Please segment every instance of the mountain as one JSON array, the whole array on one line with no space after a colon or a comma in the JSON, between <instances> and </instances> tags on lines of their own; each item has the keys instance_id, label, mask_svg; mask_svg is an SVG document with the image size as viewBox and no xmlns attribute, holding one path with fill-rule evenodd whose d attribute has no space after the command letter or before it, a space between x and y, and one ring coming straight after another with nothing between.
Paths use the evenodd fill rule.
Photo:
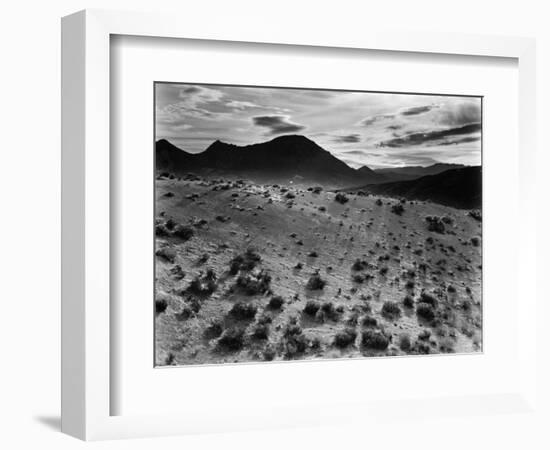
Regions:
<instances>
[{"instance_id":1,"label":"mountain","mask_svg":"<svg viewBox=\"0 0 550 450\"><path fill-rule=\"evenodd\" d=\"M361 174L361 175L373 180L372 182L380 183L381 182L389 181L388 177L384 174L374 170L366 166L363 166L355 170Z\"/></svg>"},{"instance_id":2,"label":"mountain","mask_svg":"<svg viewBox=\"0 0 550 450\"><path fill-rule=\"evenodd\" d=\"M394 168L387 168L374 170L375 173L385 176L387 181L396 181L409 180L428 175L434 175L449 170L467 167L460 164L437 163L426 167L420 166L409 166Z\"/></svg>"},{"instance_id":3,"label":"mountain","mask_svg":"<svg viewBox=\"0 0 550 450\"><path fill-rule=\"evenodd\" d=\"M383 176L365 167L364 170L355 170L306 137L298 135L285 135L266 142L243 146L226 143L216 140L203 152L196 154L187 153L163 139L156 142L156 166L158 170L169 171L180 175L189 172L216 174L227 176L240 176L263 182L289 182L317 183L334 186L349 186L361 183L366 184L383 181Z\"/></svg>"},{"instance_id":4,"label":"mountain","mask_svg":"<svg viewBox=\"0 0 550 450\"><path fill-rule=\"evenodd\" d=\"M474 166L448 170L434 175L429 175L410 180L368 185L358 188L345 190L356 190L360 189L373 194L405 198L409 200L425 200L445 205L463 209L480 208L482 200L482 175L481 166Z\"/></svg>"}]
</instances>

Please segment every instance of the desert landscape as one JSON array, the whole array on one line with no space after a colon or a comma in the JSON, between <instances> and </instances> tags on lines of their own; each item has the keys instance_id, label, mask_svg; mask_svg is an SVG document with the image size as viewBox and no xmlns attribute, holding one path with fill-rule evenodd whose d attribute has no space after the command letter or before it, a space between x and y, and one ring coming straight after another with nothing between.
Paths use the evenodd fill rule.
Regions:
<instances>
[{"instance_id":1,"label":"desert landscape","mask_svg":"<svg viewBox=\"0 0 550 450\"><path fill-rule=\"evenodd\" d=\"M482 348L482 265L481 166L442 163L375 169L364 166L353 168L303 134L283 134L256 144L239 146L215 140L203 151L189 153L163 138L156 141L155 238L155 362L157 366L413 355L480 352Z\"/></svg>"}]
</instances>

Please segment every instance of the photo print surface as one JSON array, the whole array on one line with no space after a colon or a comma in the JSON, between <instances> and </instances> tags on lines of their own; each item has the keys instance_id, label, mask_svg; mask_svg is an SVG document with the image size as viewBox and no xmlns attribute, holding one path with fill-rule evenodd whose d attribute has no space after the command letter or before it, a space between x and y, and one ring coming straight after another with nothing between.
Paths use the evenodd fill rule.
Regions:
<instances>
[{"instance_id":1,"label":"photo print surface","mask_svg":"<svg viewBox=\"0 0 550 450\"><path fill-rule=\"evenodd\" d=\"M351 358L481 352L482 348L482 101L481 97L212 85L156 82L155 88L155 292L154 296L155 366Z\"/></svg>"}]
</instances>

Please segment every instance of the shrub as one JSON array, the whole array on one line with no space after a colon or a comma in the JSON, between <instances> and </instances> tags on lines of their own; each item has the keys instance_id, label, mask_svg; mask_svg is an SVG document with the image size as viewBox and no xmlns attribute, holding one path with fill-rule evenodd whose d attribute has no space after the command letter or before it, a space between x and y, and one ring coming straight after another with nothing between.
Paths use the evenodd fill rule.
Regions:
<instances>
[{"instance_id":1,"label":"shrub","mask_svg":"<svg viewBox=\"0 0 550 450\"><path fill-rule=\"evenodd\" d=\"M218 346L226 350L232 351L236 351L240 350L243 346L244 342L244 330L236 328L232 328L224 331L224 332L218 341Z\"/></svg>"},{"instance_id":2,"label":"shrub","mask_svg":"<svg viewBox=\"0 0 550 450\"><path fill-rule=\"evenodd\" d=\"M382 200L378 198L375 203L378 206L382 206L383 204Z\"/></svg>"},{"instance_id":3,"label":"shrub","mask_svg":"<svg viewBox=\"0 0 550 450\"><path fill-rule=\"evenodd\" d=\"M383 305L381 311L382 316L389 320L394 320L400 317L401 315L401 310L398 305L397 303L390 301L386 301Z\"/></svg>"},{"instance_id":4,"label":"shrub","mask_svg":"<svg viewBox=\"0 0 550 450\"><path fill-rule=\"evenodd\" d=\"M314 273L309 279L305 287L309 290L322 290L326 284L326 281L322 279L320 275L318 273Z\"/></svg>"},{"instance_id":5,"label":"shrub","mask_svg":"<svg viewBox=\"0 0 550 450\"><path fill-rule=\"evenodd\" d=\"M318 257L318 253L315 251L311 251L308 255L308 257L316 258Z\"/></svg>"},{"instance_id":6,"label":"shrub","mask_svg":"<svg viewBox=\"0 0 550 450\"><path fill-rule=\"evenodd\" d=\"M378 323L376 319L372 317L367 315L368 316L364 316L361 320L361 324L363 327L370 328L375 328L378 324Z\"/></svg>"},{"instance_id":7,"label":"shrub","mask_svg":"<svg viewBox=\"0 0 550 450\"><path fill-rule=\"evenodd\" d=\"M319 194L323 189L322 187L318 186L312 188L312 192L315 194Z\"/></svg>"},{"instance_id":8,"label":"shrub","mask_svg":"<svg viewBox=\"0 0 550 450\"><path fill-rule=\"evenodd\" d=\"M431 336L431 332L429 330L425 329L418 335L418 339L422 341L427 341L429 340Z\"/></svg>"},{"instance_id":9,"label":"shrub","mask_svg":"<svg viewBox=\"0 0 550 450\"><path fill-rule=\"evenodd\" d=\"M403 305L407 308L413 308L414 306L414 301L412 297L408 295L403 299Z\"/></svg>"},{"instance_id":10,"label":"shrub","mask_svg":"<svg viewBox=\"0 0 550 450\"><path fill-rule=\"evenodd\" d=\"M283 330L282 337L280 344L285 358L290 359L299 354L301 354L306 351L307 345L307 339L303 334L300 326L292 321L290 321Z\"/></svg>"},{"instance_id":11,"label":"shrub","mask_svg":"<svg viewBox=\"0 0 550 450\"><path fill-rule=\"evenodd\" d=\"M383 331L379 330L366 330L362 332L361 341L361 346L367 349L377 350L381 351L386 349L389 345L389 339L387 335Z\"/></svg>"},{"instance_id":12,"label":"shrub","mask_svg":"<svg viewBox=\"0 0 550 450\"><path fill-rule=\"evenodd\" d=\"M391 212L397 215L401 216L403 213L404 212L404 208L402 204L400 203L398 203L391 206Z\"/></svg>"},{"instance_id":13,"label":"shrub","mask_svg":"<svg viewBox=\"0 0 550 450\"><path fill-rule=\"evenodd\" d=\"M205 330L204 334L207 339L213 339L218 337L222 334L223 330L222 324L220 320L215 320L210 323Z\"/></svg>"},{"instance_id":14,"label":"shrub","mask_svg":"<svg viewBox=\"0 0 550 450\"><path fill-rule=\"evenodd\" d=\"M366 261L358 259L356 259L352 265L352 267L351 267L353 271L360 271L364 270L368 267L368 263Z\"/></svg>"},{"instance_id":15,"label":"shrub","mask_svg":"<svg viewBox=\"0 0 550 450\"><path fill-rule=\"evenodd\" d=\"M257 307L251 304L243 302L236 302L233 306L229 313L233 317L238 320L250 320L254 318L257 312Z\"/></svg>"},{"instance_id":16,"label":"shrub","mask_svg":"<svg viewBox=\"0 0 550 450\"><path fill-rule=\"evenodd\" d=\"M274 310L280 309L284 303L284 300L282 296L273 296L270 300L268 304L268 308Z\"/></svg>"},{"instance_id":17,"label":"shrub","mask_svg":"<svg viewBox=\"0 0 550 450\"><path fill-rule=\"evenodd\" d=\"M338 320L339 308L335 308L333 303L331 302L325 302L321 305L320 312L322 312L323 313L325 318L327 318L331 320Z\"/></svg>"},{"instance_id":18,"label":"shrub","mask_svg":"<svg viewBox=\"0 0 550 450\"><path fill-rule=\"evenodd\" d=\"M311 300L309 300L306 304L303 310L305 314L309 315L310 316L314 316L318 312L320 308L320 304L318 302Z\"/></svg>"},{"instance_id":19,"label":"shrub","mask_svg":"<svg viewBox=\"0 0 550 450\"><path fill-rule=\"evenodd\" d=\"M335 201L341 204L344 204L348 202L349 200L347 196L344 193L338 192L335 197Z\"/></svg>"},{"instance_id":20,"label":"shrub","mask_svg":"<svg viewBox=\"0 0 550 450\"><path fill-rule=\"evenodd\" d=\"M156 256L157 256L162 259L171 263L174 263L177 255L176 251L173 248L169 247L161 247L155 252Z\"/></svg>"},{"instance_id":21,"label":"shrub","mask_svg":"<svg viewBox=\"0 0 550 450\"><path fill-rule=\"evenodd\" d=\"M346 329L337 333L334 338L334 345L339 348L345 348L351 345L355 342L357 335L356 331L352 328L346 328Z\"/></svg>"},{"instance_id":22,"label":"shrub","mask_svg":"<svg viewBox=\"0 0 550 450\"><path fill-rule=\"evenodd\" d=\"M428 231L437 232L435 233L443 234L445 231L445 226L441 218L434 216L427 216L425 220L428 222Z\"/></svg>"},{"instance_id":23,"label":"shrub","mask_svg":"<svg viewBox=\"0 0 550 450\"><path fill-rule=\"evenodd\" d=\"M420 296L420 302L422 302L430 305L435 308L436 307L437 307L438 302L436 298L432 295L425 292L422 292Z\"/></svg>"},{"instance_id":24,"label":"shrub","mask_svg":"<svg viewBox=\"0 0 550 450\"><path fill-rule=\"evenodd\" d=\"M170 233L168 229L162 224L156 224L155 229L155 235L158 237L162 237L169 236Z\"/></svg>"},{"instance_id":25,"label":"shrub","mask_svg":"<svg viewBox=\"0 0 550 450\"><path fill-rule=\"evenodd\" d=\"M286 193L285 197L288 199L294 199L296 197L295 194L289 191L289 192Z\"/></svg>"},{"instance_id":26,"label":"shrub","mask_svg":"<svg viewBox=\"0 0 550 450\"><path fill-rule=\"evenodd\" d=\"M241 273L238 278L236 283L238 287L242 289L247 295L253 295L262 294L269 291L270 287L271 277L265 270L261 270L251 273Z\"/></svg>"},{"instance_id":27,"label":"shrub","mask_svg":"<svg viewBox=\"0 0 550 450\"><path fill-rule=\"evenodd\" d=\"M172 233L174 236L186 241L193 237L194 233L194 229L190 227L185 225L177 224L174 228Z\"/></svg>"},{"instance_id":28,"label":"shrub","mask_svg":"<svg viewBox=\"0 0 550 450\"><path fill-rule=\"evenodd\" d=\"M415 286L415 282L412 280L408 280L405 285L405 288L410 290L414 289Z\"/></svg>"},{"instance_id":29,"label":"shrub","mask_svg":"<svg viewBox=\"0 0 550 450\"><path fill-rule=\"evenodd\" d=\"M256 266L261 260L260 256L254 248L249 248L245 253L235 256L230 262L230 273L235 276L240 270L247 271L253 270Z\"/></svg>"},{"instance_id":30,"label":"shrub","mask_svg":"<svg viewBox=\"0 0 550 450\"><path fill-rule=\"evenodd\" d=\"M216 277L212 269L208 269L206 274L197 276L192 280L187 290L192 293L201 296L207 296L213 293L216 289Z\"/></svg>"},{"instance_id":31,"label":"shrub","mask_svg":"<svg viewBox=\"0 0 550 450\"><path fill-rule=\"evenodd\" d=\"M352 280L353 282L361 284L362 283L365 281L365 276L362 274L353 274L352 276Z\"/></svg>"},{"instance_id":32,"label":"shrub","mask_svg":"<svg viewBox=\"0 0 550 450\"><path fill-rule=\"evenodd\" d=\"M384 266L379 269L379 273L384 276L388 273L388 267Z\"/></svg>"},{"instance_id":33,"label":"shrub","mask_svg":"<svg viewBox=\"0 0 550 450\"><path fill-rule=\"evenodd\" d=\"M267 345L264 349L262 353L262 358L263 356L264 361L271 361L275 358L276 354L276 352L275 348L271 345Z\"/></svg>"},{"instance_id":34,"label":"shrub","mask_svg":"<svg viewBox=\"0 0 550 450\"><path fill-rule=\"evenodd\" d=\"M407 352L410 351L411 347L411 342L410 338L408 334L401 334L399 338L399 348L403 351Z\"/></svg>"},{"instance_id":35,"label":"shrub","mask_svg":"<svg viewBox=\"0 0 550 450\"><path fill-rule=\"evenodd\" d=\"M482 220L482 214L480 210L472 210L467 214L475 220L479 222L483 221Z\"/></svg>"},{"instance_id":36,"label":"shrub","mask_svg":"<svg viewBox=\"0 0 550 450\"><path fill-rule=\"evenodd\" d=\"M421 318L430 322L434 320L435 318L435 311L433 307L429 304L422 302L418 304L416 308L416 312L417 316Z\"/></svg>"},{"instance_id":37,"label":"shrub","mask_svg":"<svg viewBox=\"0 0 550 450\"><path fill-rule=\"evenodd\" d=\"M266 324L261 324L259 323L254 326L252 333L252 337L255 339L260 340L265 340L268 338L269 332L269 326Z\"/></svg>"},{"instance_id":38,"label":"shrub","mask_svg":"<svg viewBox=\"0 0 550 450\"><path fill-rule=\"evenodd\" d=\"M162 298L160 299L155 299L155 310L157 314L159 314L165 312L168 306L168 303L166 299Z\"/></svg>"},{"instance_id":39,"label":"shrub","mask_svg":"<svg viewBox=\"0 0 550 450\"><path fill-rule=\"evenodd\" d=\"M471 244L475 247L479 247L481 242L479 238L478 237L475 237L471 238Z\"/></svg>"}]
</instances>

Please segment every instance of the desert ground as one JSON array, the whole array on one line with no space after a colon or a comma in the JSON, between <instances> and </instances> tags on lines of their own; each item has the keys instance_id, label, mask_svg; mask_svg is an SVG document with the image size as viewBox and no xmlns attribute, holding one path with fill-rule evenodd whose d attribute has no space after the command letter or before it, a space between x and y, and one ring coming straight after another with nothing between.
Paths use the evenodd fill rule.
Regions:
<instances>
[{"instance_id":1,"label":"desert ground","mask_svg":"<svg viewBox=\"0 0 550 450\"><path fill-rule=\"evenodd\" d=\"M458 209L433 203L376 196L359 191L340 193L312 186L264 184L189 174L181 177L163 173L156 178L156 234L155 361L158 366L353 357L414 355L481 352L482 319L481 278L481 217L479 211Z\"/></svg>"}]
</instances>

